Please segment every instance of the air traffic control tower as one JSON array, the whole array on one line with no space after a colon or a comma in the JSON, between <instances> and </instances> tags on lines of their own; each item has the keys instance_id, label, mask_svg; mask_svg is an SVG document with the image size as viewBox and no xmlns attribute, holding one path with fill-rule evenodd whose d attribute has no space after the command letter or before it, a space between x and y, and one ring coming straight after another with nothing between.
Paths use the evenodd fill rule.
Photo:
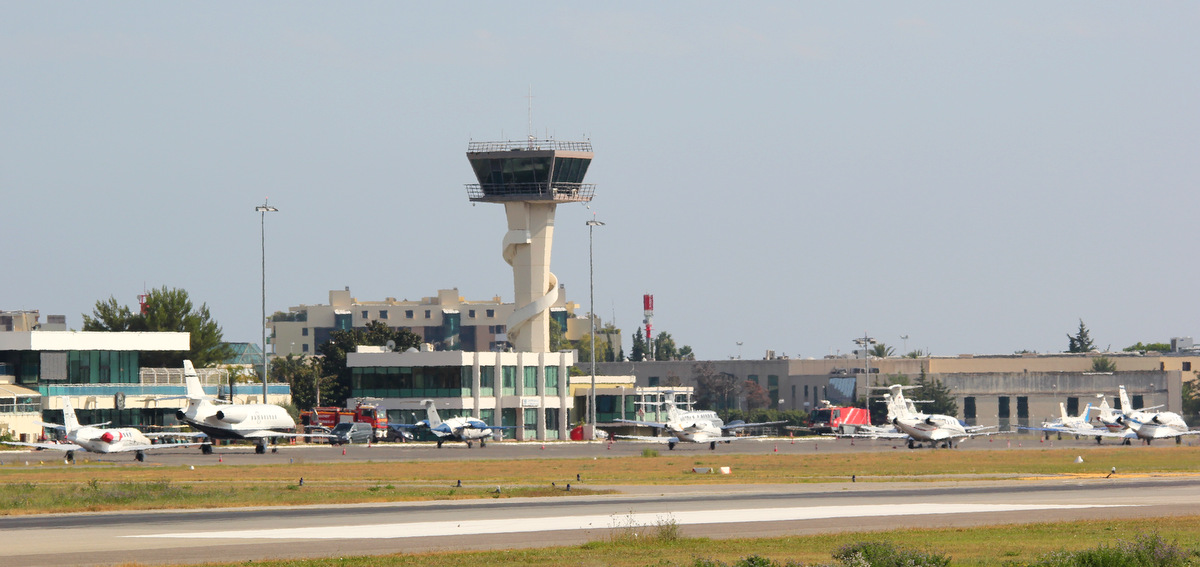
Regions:
<instances>
[{"instance_id":1,"label":"air traffic control tower","mask_svg":"<svg viewBox=\"0 0 1200 567\"><path fill-rule=\"evenodd\" d=\"M479 184L467 184L468 197L473 202L504 203L509 228L503 239L503 258L512 266L516 309L506 323L508 342L519 352L549 352L549 309L558 300L558 281L550 270L555 211L559 203L588 202L593 198L594 185L582 183L593 156L591 142L569 142L550 140L531 139L523 141L493 142L469 142L467 155Z\"/></svg>"}]
</instances>

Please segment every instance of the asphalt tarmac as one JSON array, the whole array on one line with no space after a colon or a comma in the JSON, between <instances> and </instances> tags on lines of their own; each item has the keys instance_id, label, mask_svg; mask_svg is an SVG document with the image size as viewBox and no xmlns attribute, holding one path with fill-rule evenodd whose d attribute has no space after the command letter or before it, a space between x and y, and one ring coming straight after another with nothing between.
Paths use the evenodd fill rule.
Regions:
<instances>
[{"instance_id":1,"label":"asphalt tarmac","mask_svg":"<svg viewBox=\"0 0 1200 567\"><path fill-rule=\"evenodd\" d=\"M669 453L666 445L625 440L612 442L490 442L482 449L477 443L470 449L462 443L446 443L439 450L434 443L388 443L368 445L282 444L270 448L266 454L256 455L251 444L217 445L211 455L203 455L198 448L171 448L166 444L163 449L146 453L145 464L185 465L254 464L274 464L294 462L334 462L352 460L455 460L510 459L535 455L540 458L582 458L600 456L637 456L647 449L658 451L661 456ZM1037 435L981 437L961 442L954 449L928 448L908 449L904 443L884 440L840 439L829 437L755 438L720 444L712 451L707 444L680 444L670 453L737 454L794 454L871 452L875 451L1012 450L1071 447L1088 448L1098 446L1093 439L1053 438L1046 440ZM0 451L0 466L48 465L63 463L64 453L45 451ZM135 462L131 453L100 455L80 452L76 456L77 460L129 463ZM1192 439L1183 444L1200 447L1200 440ZM1136 444L1128 447L1131 451L1144 444ZM1117 445L1107 440L1102 445Z\"/></svg>"}]
</instances>

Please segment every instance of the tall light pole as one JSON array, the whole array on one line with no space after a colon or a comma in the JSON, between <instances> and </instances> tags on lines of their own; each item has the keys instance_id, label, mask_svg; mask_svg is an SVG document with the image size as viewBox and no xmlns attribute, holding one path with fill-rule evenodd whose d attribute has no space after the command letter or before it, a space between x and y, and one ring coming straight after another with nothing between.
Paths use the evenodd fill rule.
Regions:
<instances>
[{"instance_id":1,"label":"tall light pole","mask_svg":"<svg viewBox=\"0 0 1200 567\"><path fill-rule=\"evenodd\" d=\"M268 199L264 199L264 204L255 207L255 211L261 213L260 227L262 255L262 318L260 322L262 330L262 403L267 403L268 385L268 375L266 345L266 318L265 295L265 212L278 212L278 209L268 204Z\"/></svg>"},{"instance_id":2,"label":"tall light pole","mask_svg":"<svg viewBox=\"0 0 1200 567\"><path fill-rule=\"evenodd\" d=\"M589 316L591 327L591 381L589 395L589 412L588 421L591 427L593 439L596 422L596 355L595 336L594 285L593 238L593 229L598 226L604 226L604 223L594 218L586 222L589 229L589 267L590 311Z\"/></svg>"},{"instance_id":3,"label":"tall light pole","mask_svg":"<svg viewBox=\"0 0 1200 567\"><path fill-rule=\"evenodd\" d=\"M876 339L869 337L865 331L863 337L854 339L853 342L859 345L862 349L865 366L866 378L865 377L867 387L872 386L872 379L870 373L870 366L869 362L870 356L869 350L871 346L876 343Z\"/></svg>"}]
</instances>

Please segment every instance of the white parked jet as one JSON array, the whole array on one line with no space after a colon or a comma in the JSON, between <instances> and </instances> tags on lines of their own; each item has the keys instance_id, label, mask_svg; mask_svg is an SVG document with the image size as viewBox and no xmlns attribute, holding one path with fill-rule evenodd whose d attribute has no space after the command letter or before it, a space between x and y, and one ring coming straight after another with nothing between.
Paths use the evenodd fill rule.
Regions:
<instances>
[{"instance_id":1,"label":"white parked jet","mask_svg":"<svg viewBox=\"0 0 1200 567\"><path fill-rule=\"evenodd\" d=\"M513 428L509 426L493 426L473 417L453 417L445 420L441 419L436 410L434 400L426 399L421 402L426 411L427 418L410 425L400 424L393 424L392 427L409 428L428 428L432 434L437 437L437 447L441 448L445 440L465 442L467 447L471 448L476 440L480 442L480 447L486 447L486 440L494 435L493 429L500 429Z\"/></svg>"},{"instance_id":2,"label":"white parked jet","mask_svg":"<svg viewBox=\"0 0 1200 567\"><path fill-rule=\"evenodd\" d=\"M1060 438L1062 433L1066 433L1074 435L1091 435L1102 428L1096 427L1091 424L1090 415L1094 409L1091 403L1087 404L1083 412L1078 416L1069 416L1064 403L1060 402L1060 418L1051 421L1043 422L1040 427L1028 427L1022 426L1018 429L1041 431L1045 432L1044 436L1048 439L1051 433L1058 433Z\"/></svg>"},{"instance_id":3,"label":"white parked jet","mask_svg":"<svg viewBox=\"0 0 1200 567\"><path fill-rule=\"evenodd\" d=\"M881 432L870 433L861 437L892 439L908 439L908 448L915 448L917 443L929 443L932 448L940 444L944 447L952 447L955 440L997 434L992 426L966 426L955 417L939 414L926 414L917 412L913 403L905 398L902 393L906 386L890 385L888 393L884 395L888 410L888 418L897 431L893 433Z\"/></svg>"},{"instance_id":4,"label":"white parked jet","mask_svg":"<svg viewBox=\"0 0 1200 567\"><path fill-rule=\"evenodd\" d=\"M306 437L328 438L333 436L326 434L306 434L294 433L297 424L284 408L271 404L229 404L221 402L205 393L190 359L183 362L186 388L187 407L176 412L176 418L214 439L250 440L256 442L256 454L266 453L266 446L271 440L281 438ZM210 444L201 448L206 455L213 451Z\"/></svg>"},{"instance_id":5,"label":"white parked jet","mask_svg":"<svg viewBox=\"0 0 1200 567\"><path fill-rule=\"evenodd\" d=\"M121 428L107 429L99 427L106 424L80 425L68 396L62 396L64 424L55 424L43 423L44 426L62 429L66 443L32 443L5 441L6 444L31 447L50 450L65 451L67 461L73 461L75 450L102 454L126 452L134 452L137 461L144 461L145 451L173 448L200 446L207 446L207 443L152 444L151 438L168 436L173 434L147 434L133 428Z\"/></svg>"},{"instance_id":6,"label":"white parked jet","mask_svg":"<svg viewBox=\"0 0 1200 567\"><path fill-rule=\"evenodd\" d=\"M715 450L717 442L730 442L735 440L755 438L750 437L726 436L726 432L752 427L782 424L787 422L780 421L757 423L746 423L737 421L726 424L717 416L716 412L708 410L682 410L667 400L668 416L666 423L617 419L613 421L651 427L664 430L672 435L667 437L615 435L619 438L667 444L669 450L673 450L678 442L709 443L710 450Z\"/></svg>"},{"instance_id":7,"label":"white parked jet","mask_svg":"<svg viewBox=\"0 0 1200 567\"><path fill-rule=\"evenodd\" d=\"M1181 442L1184 435L1200 435L1200 430L1191 430L1181 416L1173 412L1166 412L1146 411L1161 406L1154 406L1150 408L1132 409L1128 395L1124 386L1119 385L1119 396L1122 406L1121 413L1114 418L1115 423L1126 428L1125 432L1104 432L1098 435L1105 437L1123 437L1128 441L1137 438L1144 439L1148 445L1155 439L1167 439L1174 438L1177 444Z\"/></svg>"}]
</instances>

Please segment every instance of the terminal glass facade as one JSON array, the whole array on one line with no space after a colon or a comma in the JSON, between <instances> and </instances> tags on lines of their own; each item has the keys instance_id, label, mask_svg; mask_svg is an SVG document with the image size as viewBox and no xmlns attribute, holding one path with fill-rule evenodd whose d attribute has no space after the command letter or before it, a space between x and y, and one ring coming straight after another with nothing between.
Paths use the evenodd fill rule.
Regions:
<instances>
[{"instance_id":1,"label":"terminal glass facade","mask_svg":"<svg viewBox=\"0 0 1200 567\"><path fill-rule=\"evenodd\" d=\"M472 369L468 367L455 366L451 367L361 367L352 369L352 386L355 396L366 397L394 398L431 397L466 397L471 395Z\"/></svg>"}]
</instances>

